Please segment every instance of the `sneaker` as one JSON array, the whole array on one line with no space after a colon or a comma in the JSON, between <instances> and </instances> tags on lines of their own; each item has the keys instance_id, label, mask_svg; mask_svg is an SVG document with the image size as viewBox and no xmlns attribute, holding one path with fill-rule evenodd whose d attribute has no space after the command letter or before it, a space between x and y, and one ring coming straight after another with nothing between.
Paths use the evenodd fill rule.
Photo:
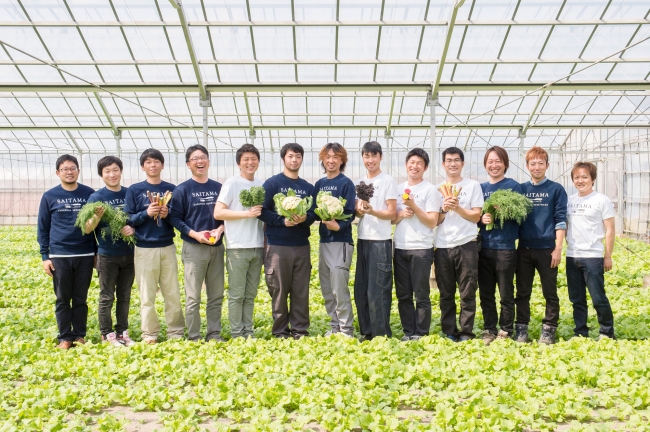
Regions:
<instances>
[{"instance_id":1,"label":"sneaker","mask_svg":"<svg viewBox=\"0 0 650 432\"><path fill-rule=\"evenodd\" d=\"M458 337L457 337L453 335L445 335L445 339L446 338L452 341L453 342L459 342L459 341Z\"/></svg>"},{"instance_id":2,"label":"sneaker","mask_svg":"<svg viewBox=\"0 0 650 432\"><path fill-rule=\"evenodd\" d=\"M371 340L371 337L368 335L360 334L358 337L359 342L362 342Z\"/></svg>"},{"instance_id":3,"label":"sneaker","mask_svg":"<svg viewBox=\"0 0 650 432\"><path fill-rule=\"evenodd\" d=\"M600 333L597 340L599 341L604 340L615 340L615 337Z\"/></svg>"},{"instance_id":4,"label":"sneaker","mask_svg":"<svg viewBox=\"0 0 650 432\"><path fill-rule=\"evenodd\" d=\"M407 342L411 340L411 337L406 335L405 335L399 340L402 342Z\"/></svg>"},{"instance_id":5,"label":"sneaker","mask_svg":"<svg viewBox=\"0 0 650 432\"><path fill-rule=\"evenodd\" d=\"M472 339L472 337L465 335L461 336L460 337L458 340L459 342L463 342L468 341Z\"/></svg>"},{"instance_id":6,"label":"sneaker","mask_svg":"<svg viewBox=\"0 0 650 432\"><path fill-rule=\"evenodd\" d=\"M86 343L85 339L81 337L78 337L78 338L74 340L74 344L77 345L85 345Z\"/></svg>"},{"instance_id":7,"label":"sneaker","mask_svg":"<svg viewBox=\"0 0 650 432\"><path fill-rule=\"evenodd\" d=\"M129 336L128 331L124 331L122 334L117 336L117 340L122 344L127 347L131 347L135 345L136 344Z\"/></svg>"},{"instance_id":8,"label":"sneaker","mask_svg":"<svg viewBox=\"0 0 650 432\"><path fill-rule=\"evenodd\" d=\"M413 341L417 341L421 339L423 337L419 335L414 335L410 337L410 340Z\"/></svg>"},{"instance_id":9,"label":"sneaker","mask_svg":"<svg viewBox=\"0 0 650 432\"><path fill-rule=\"evenodd\" d=\"M208 338L206 338L206 342L226 342L225 338L224 340L220 335L214 335L216 336L211 336Z\"/></svg>"},{"instance_id":10,"label":"sneaker","mask_svg":"<svg viewBox=\"0 0 650 432\"><path fill-rule=\"evenodd\" d=\"M73 343L72 341L62 340L57 346L56 344L56 348L63 350L68 350L73 347Z\"/></svg>"},{"instance_id":11,"label":"sneaker","mask_svg":"<svg viewBox=\"0 0 650 432\"><path fill-rule=\"evenodd\" d=\"M109 344L114 347L116 347L120 348L124 346L123 343L122 343L118 340L115 332L111 332L110 334L104 335L101 336L102 342Z\"/></svg>"},{"instance_id":12,"label":"sneaker","mask_svg":"<svg viewBox=\"0 0 650 432\"><path fill-rule=\"evenodd\" d=\"M514 341L520 343L527 343L529 342L528 335L528 325L519 324L515 324Z\"/></svg>"},{"instance_id":13,"label":"sneaker","mask_svg":"<svg viewBox=\"0 0 650 432\"><path fill-rule=\"evenodd\" d=\"M542 333L538 342L538 343L542 344L546 344L548 345L557 343L556 342L556 328L552 327L548 325L543 325L542 329Z\"/></svg>"},{"instance_id":14,"label":"sneaker","mask_svg":"<svg viewBox=\"0 0 650 432\"><path fill-rule=\"evenodd\" d=\"M508 339L511 337L511 333L509 333L503 330L499 330L498 335L497 333L497 338L500 339Z\"/></svg>"},{"instance_id":15,"label":"sneaker","mask_svg":"<svg viewBox=\"0 0 650 432\"><path fill-rule=\"evenodd\" d=\"M482 334L482 339L484 343L486 346L491 344L491 343L497 339L497 334L495 334L487 330L484 330Z\"/></svg>"},{"instance_id":16,"label":"sneaker","mask_svg":"<svg viewBox=\"0 0 650 432\"><path fill-rule=\"evenodd\" d=\"M149 337L149 338L145 337L143 340L146 344L151 345L153 345L157 343L157 340L158 339Z\"/></svg>"},{"instance_id":17,"label":"sneaker","mask_svg":"<svg viewBox=\"0 0 650 432\"><path fill-rule=\"evenodd\" d=\"M332 336L337 333L339 332L335 332L331 329L327 331L324 335L324 337L328 337Z\"/></svg>"},{"instance_id":18,"label":"sneaker","mask_svg":"<svg viewBox=\"0 0 650 432\"><path fill-rule=\"evenodd\" d=\"M347 333L343 332L339 332L341 333L337 333L347 338L354 338L354 335L352 334Z\"/></svg>"}]
</instances>

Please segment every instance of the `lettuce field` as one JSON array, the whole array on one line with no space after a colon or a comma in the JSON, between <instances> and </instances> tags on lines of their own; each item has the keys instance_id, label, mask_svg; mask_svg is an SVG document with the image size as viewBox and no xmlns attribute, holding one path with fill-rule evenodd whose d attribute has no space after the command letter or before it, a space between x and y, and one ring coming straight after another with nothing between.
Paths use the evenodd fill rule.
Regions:
<instances>
[{"instance_id":1,"label":"lettuce field","mask_svg":"<svg viewBox=\"0 0 650 432\"><path fill-rule=\"evenodd\" d=\"M270 299L262 279L255 310L256 339L211 343L168 341L151 346L141 343L130 349L117 349L101 344L97 320L98 282L94 278L89 292L89 344L64 352L55 349L56 335L53 288L40 263L35 228L0 228L0 430L238 430L247 431L270 430L460 430L650 430L650 292L642 287L643 276L650 273L650 245L620 238L614 253L614 270L606 275L606 286L615 314L617 340L596 341L597 327L594 310L590 310L591 339L571 339L573 324L562 263L559 288L562 308L558 344L551 346L498 341L486 348L480 339L456 344L440 337L438 294L432 291L433 321L430 337L402 344L396 300L392 310L393 338L362 342L342 337L322 338L329 324L319 287L317 269L317 236L312 236L311 337L297 341L271 339ZM533 291L531 338L538 338L543 305L540 289ZM130 331L134 340L140 340L139 299L134 287L131 306ZM224 299L223 337L230 338L226 303ZM478 306L475 333L480 334L483 320ZM162 298L158 297L159 316L163 317ZM183 277L179 254L181 287Z\"/></svg>"}]
</instances>

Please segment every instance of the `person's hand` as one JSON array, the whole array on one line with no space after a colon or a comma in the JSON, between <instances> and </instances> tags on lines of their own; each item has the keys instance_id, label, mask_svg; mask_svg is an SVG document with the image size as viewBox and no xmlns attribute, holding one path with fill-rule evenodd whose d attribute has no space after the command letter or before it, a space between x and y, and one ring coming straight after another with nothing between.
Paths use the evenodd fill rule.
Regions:
<instances>
[{"instance_id":1,"label":"person's hand","mask_svg":"<svg viewBox=\"0 0 650 432\"><path fill-rule=\"evenodd\" d=\"M333 219L334 220L326 221L322 221L323 224L331 231L338 231L340 230L340 226L337 221Z\"/></svg>"},{"instance_id":2,"label":"person's hand","mask_svg":"<svg viewBox=\"0 0 650 432\"><path fill-rule=\"evenodd\" d=\"M406 208L400 212L401 217L404 218L411 218L414 214L413 210L410 208L408 207Z\"/></svg>"},{"instance_id":3,"label":"person's hand","mask_svg":"<svg viewBox=\"0 0 650 432\"><path fill-rule=\"evenodd\" d=\"M358 203L357 210L362 216L370 213L373 209L369 202L363 200L359 200Z\"/></svg>"},{"instance_id":4,"label":"person's hand","mask_svg":"<svg viewBox=\"0 0 650 432\"><path fill-rule=\"evenodd\" d=\"M286 227L292 227L296 225L296 223L291 219L289 219L285 218L284 222Z\"/></svg>"},{"instance_id":5,"label":"person's hand","mask_svg":"<svg viewBox=\"0 0 650 432\"><path fill-rule=\"evenodd\" d=\"M169 213L169 209L167 205L160 207L160 218L165 218L167 217Z\"/></svg>"},{"instance_id":6,"label":"person's hand","mask_svg":"<svg viewBox=\"0 0 650 432\"><path fill-rule=\"evenodd\" d=\"M403 204L411 209L418 206L409 194L409 198L405 200L402 201Z\"/></svg>"},{"instance_id":7,"label":"person's hand","mask_svg":"<svg viewBox=\"0 0 650 432\"><path fill-rule=\"evenodd\" d=\"M128 225L126 225L121 229L120 233L124 236L128 236L127 237L132 235L135 233L135 229L132 227Z\"/></svg>"},{"instance_id":8,"label":"person's hand","mask_svg":"<svg viewBox=\"0 0 650 432\"><path fill-rule=\"evenodd\" d=\"M485 213L481 218L481 222L485 225L492 223L492 217L489 213Z\"/></svg>"},{"instance_id":9,"label":"person's hand","mask_svg":"<svg viewBox=\"0 0 650 432\"><path fill-rule=\"evenodd\" d=\"M561 261L562 254L562 250L561 248L557 248L552 252L551 259L551 268L555 268L558 267Z\"/></svg>"},{"instance_id":10,"label":"person's hand","mask_svg":"<svg viewBox=\"0 0 650 432\"><path fill-rule=\"evenodd\" d=\"M102 206L100 206L96 208L94 212L94 216L95 216L97 220L100 220L105 212L105 208Z\"/></svg>"},{"instance_id":11,"label":"person's hand","mask_svg":"<svg viewBox=\"0 0 650 432\"><path fill-rule=\"evenodd\" d=\"M296 225L306 221L307 215L306 217L306 214L301 216L293 215L292 214L292 219L293 221Z\"/></svg>"},{"instance_id":12,"label":"person's hand","mask_svg":"<svg viewBox=\"0 0 650 432\"><path fill-rule=\"evenodd\" d=\"M148 206L147 211L147 215L151 217L153 217L159 214L161 210L161 206L160 206L156 203L152 203Z\"/></svg>"},{"instance_id":13,"label":"person's hand","mask_svg":"<svg viewBox=\"0 0 650 432\"><path fill-rule=\"evenodd\" d=\"M613 261L611 257L605 257L604 260L604 271L607 272L611 271L613 267Z\"/></svg>"},{"instance_id":14,"label":"person's hand","mask_svg":"<svg viewBox=\"0 0 650 432\"><path fill-rule=\"evenodd\" d=\"M449 197L444 200L443 207L443 211L447 212L455 210L458 206L458 199L455 197Z\"/></svg>"},{"instance_id":15,"label":"person's hand","mask_svg":"<svg viewBox=\"0 0 650 432\"><path fill-rule=\"evenodd\" d=\"M53 277L53 273L55 270L51 260L46 260L42 262L44 270L48 275L48 276Z\"/></svg>"},{"instance_id":16,"label":"person's hand","mask_svg":"<svg viewBox=\"0 0 650 432\"><path fill-rule=\"evenodd\" d=\"M217 228L210 231L210 236L216 238L215 244L217 242L218 242L224 232L225 227L226 226L222 224Z\"/></svg>"},{"instance_id":17,"label":"person's hand","mask_svg":"<svg viewBox=\"0 0 650 432\"><path fill-rule=\"evenodd\" d=\"M258 206L254 206L248 209L248 217L251 218L256 218L260 216L262 212L262 206L260 205L256 205Z\"/></svg>"},{"instance_id":18,"label":"person's hand","mask_svg":"<svg viewBox=\"0 0 650 432\"><path fill-rule=\"evenodd\" d=\"M206 231L191 231L189 235L195 240L200 243L210 245L214 244L209 241L209 238L211 235L209 231L205 230Z\"/></svg>"}]
</instances>

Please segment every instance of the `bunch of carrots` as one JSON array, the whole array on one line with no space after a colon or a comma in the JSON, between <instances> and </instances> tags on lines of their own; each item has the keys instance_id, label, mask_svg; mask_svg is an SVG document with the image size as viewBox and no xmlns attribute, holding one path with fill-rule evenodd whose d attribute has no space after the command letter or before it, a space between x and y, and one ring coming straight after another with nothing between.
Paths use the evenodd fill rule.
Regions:
<instances>
[{"instance_id":1,"label":"bunch of carrots","mask_svg":"<svg viewBox=\"0 0 650 432\"><path fill-rule=\"evenodd\" d=\"M151 203L157 203L158 206L165 206L171 201L172 197L172 192L166 190L165 193L153 192L147 191L147 196L150 200ZM160 221L158 215L154 215L154 220L156 220L158 225L160 225Z\"/></svg>"},{"instance_id":2,"label":"bunch of carrots","mask_svg":"<svg viewBox=\"0 0 650 432\"><path fill-rule=\"evenodd\" d=\"M462 187L458 187L455 185L451 183L447 182L448 183L443 183L438 189L441 193L443 195L444 199L451 198L457 198L460 193L462 189Z\"/></svg>"}]
</instances>

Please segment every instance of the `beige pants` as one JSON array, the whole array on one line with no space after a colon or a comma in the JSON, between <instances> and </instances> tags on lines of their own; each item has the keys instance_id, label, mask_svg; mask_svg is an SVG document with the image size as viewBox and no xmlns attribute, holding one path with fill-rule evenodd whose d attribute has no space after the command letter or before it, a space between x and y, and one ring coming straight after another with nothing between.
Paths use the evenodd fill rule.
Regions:
<instances>
[{"instance_id":1,"label":"beige pants","mask_svg":"<svg viewBox=\"0 0 650 432\"><path fill-rule=\"evenodd\" d=\"M155 307L156 293L159 287L164 299L165 311L165 317L167 325L167 337L171 339L184 337L185 323L180 300L180 290L178 282L178 269L175 246L171 245L163 248L149 248L135 247L135 264L136 282L139 288L141 305L141 327L143 339L156 339L160 332L160 324Z\"/></svg>"}]
</instances>

